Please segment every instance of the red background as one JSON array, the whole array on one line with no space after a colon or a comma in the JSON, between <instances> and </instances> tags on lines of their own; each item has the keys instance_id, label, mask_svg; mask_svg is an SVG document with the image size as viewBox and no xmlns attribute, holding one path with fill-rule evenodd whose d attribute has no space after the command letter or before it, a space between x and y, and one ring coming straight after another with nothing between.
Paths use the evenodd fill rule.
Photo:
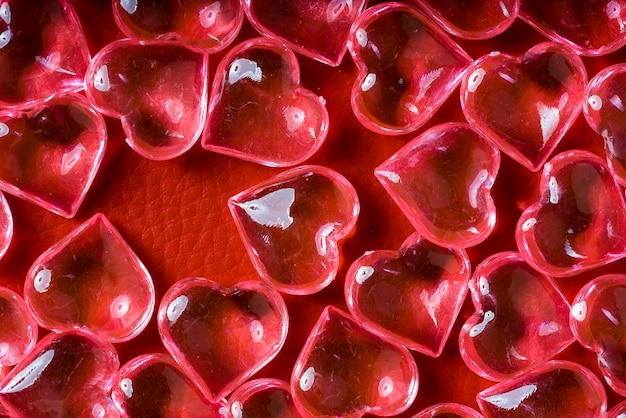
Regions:
<instances>
[{"instance_id":1,"label":"red background","mask_svg":"<svg viewBox=\"0 0 626 418\"><path fill-rule=\"evenodd\" d=\"M35 259L50 246L97 212L104 213L117 228L147 267L155 283L158 303L169 286L181 279L189 277L206 277L230 286L239 281L260 279L249 260L226 205L229 197L282 171L205 151L197 143L187 154L169 161L157 162L144 159L127 147L119 120L107 118L109 141L104 162L86 199L75 218L67 220L12 196L7 196L14 218L14 237L8 253L0 262L0 284L21 293L26 272ZM341 173L354 185L361 202L361 213L353 235L342 242L343 262L336 279L327 289L310 296L284 296L290 314L290 330L285 346L277 357L254 377L275 377L289 381L292 366L310 330L325 305L332 304L344 310L343 279L350 263L367 250L396 249L414 230L372 174L374 168L426 128L448 121L463 121L457 88L427 125L411 135L388 137L369 132L358 123L350 108L350 88L356 77L356 68L348 54L338 68L332 68L298 55L303 86L326 99L330 117L329 135L318 153L306 163L328 166ZM476 376L465 366L458 353L457 338L462 323L474 311L468 297L442 356L435 360L422 354L414 354L420 374L420 388L415 402L403 416L409 416L433 403L455 401L477 408L474 395L492 383ZM502 154L502 164L493 192L497 209L497 228L484 243L468 250L473 267L487 256L500 251L515 250L514 227L521 212L538 194L539 173L532 173ZM109 0L71 0L77 11L93 55L106 44L123 36L114 23ZM493 50L518 55L545 39L519 19L504 34L488 41L458 41L474 59ZM160 341L154 316L148 327L136 340L116 345L122 364L139 354L165 351ZM581 115L556 151L577 148L588 149L604 157L602 138L590 129ZM621 273L626 270L626 260L578 276L556 280L569 301L590 278L610 272ZM575 343L558 357L579 362L600 376L595 355ZM626 54L618 52L608 56L584 59L590 78L605 66L625 60ZM258 34L244 21L244 27L233 45ZM210 84L223 53L210 55ZM621 400L607 387L610 407Z\"/></svg>"}]
</instances>

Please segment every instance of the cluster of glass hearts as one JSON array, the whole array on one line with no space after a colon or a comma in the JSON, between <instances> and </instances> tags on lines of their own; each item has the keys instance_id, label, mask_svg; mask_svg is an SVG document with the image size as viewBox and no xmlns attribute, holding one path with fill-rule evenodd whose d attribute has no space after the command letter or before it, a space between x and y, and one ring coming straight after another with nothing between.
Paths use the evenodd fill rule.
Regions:
<instances>
[{"instance_id":1,"label":"cluster of glass hearts","mask_svg":"<svg viewBox=\"0 0 626 418\"><path fill-rule=\"evenodd\" d=\"M229 198L227 206L260 281L242 281L228 289L212 278L179 279L158 301L150 272L103 213L94 215L31 263L21 295L0 287L0 412L12 417L65 416L194 416L199 417L396 415L408 410L420 387L414 352L437 358L442 352L469 292L475 309L457 335L461 357L471 371L496 383L475 397L481 413L465 405L442 402L415 415L472 417L543 416L601 417L607 413L607 396L599 378L578 363L552 359L575 341L597 354L601 373L611 389L626 397L625 347L626 275L601 275L583 287L570 305L554 278L575 275L626 257L626 148L625 135L626 65L608 66L589 81L582 57L608 54L626 44L626 5L617 0L589 2L490 0L471 2L418 0L399 3L335 0L111 1L116 24L128 38L114 41L91 57L79 20L68 0L0 0L0 189L69 219L75 216L95 178L108 145L104 116L119 119L129 146L144 158L159 161L179 157L199 141L204 149L262 165L291 168ZM293 366L290 381L250 378L280 354L290 328L288 311L281 292L294 297L320 292L336 279L342 259L340 242L352 233L361 210L357 191L342 174L321 165L301 165L322 147L331 123L325 99L302 86L297 53L336 67L348 51L358 71L347 105L364 128L385 136L413 133L426 124L457 88L466 123L443 123L422 132L371 172L415 228L398 250L373 250L352 261L343 283L348 313L330 304L324 308ZM518 252L498 252L472 267L467 249L486 241L496 226L496 208L490 192L499 172L501 152L540 176L539 197L522 211L515 234ZM517 56L493 52L473 60L450 36L482 40L504 32L519 17L550 39ZM605 141L606 159L580 149L552 154L580 113ZM148 326L153 314L166 353L146 353L121 366L113 344L132 340ZM0 257L8 250L14 231L10 207L0 194ZM262 36L232 46L245 17ZM209 59L225 50L214 75L209 75ZM618 404L610 414L619 418L626 407ZM53 331L38 341L38 327Z\"/></svg>"}]
</instances>

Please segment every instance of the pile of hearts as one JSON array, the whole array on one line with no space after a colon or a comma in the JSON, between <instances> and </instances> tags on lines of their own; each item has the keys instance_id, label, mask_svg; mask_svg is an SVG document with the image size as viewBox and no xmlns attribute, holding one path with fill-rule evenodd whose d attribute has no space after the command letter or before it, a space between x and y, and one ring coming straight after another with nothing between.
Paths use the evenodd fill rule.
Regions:
<instances>
[{"instance_id":1,"label":"pile of hearts","mask_svg":"<svg viewBox=\"0 0 626 418\"><path fill-rule=\"evenodd\" d=\"M585 2L492 0L474 2L422 0L368 5L366 0L264 0L172 1L112 0L115 22L127 38L113 41L91 57L78 17L68 0L0 0L0 189L68 219L75 216L94 181L107 147L106 117L119 119L129 147L146 159L161 161L180 157L199 141L204 149L262 165L289 169L229 198L228 208L260 281L242 281L228 288L211 279L189 278L178 281L158 301L150 272L105 215L96 214L34 260L25 280L23 295L0 287L1 412L12 417L65 416L229 416L328 416L397 415L409 409L419 390L418 368L411 352L440 357L469 292L475 310L458 333L460 355L471 372L496 383L475 397L481 413L464 404L442 403L419 412L417 416L507 417L526 411L534 416L599 417L607 413L607 394L598 376L577 363L552 359L575 342L596 353L601 372L610 389L625 397L626 274L601 275L584 286L570 305L554 278L574 276L626 257L626 130L626 64L607 67L589 81L582 57L605 55L626 45L626 15L620 1ZM398 250L369 251L351 263L344 281L346 312L334 306L325 306L292 368L291 381L250 378L278 355L289 333L289 314L282 295L309 295L326 289L337 277L342 258L341 241L352 234L361 208L356 190L341 173L319 165L301 165L321 149L332 123L325 99L302 86L297 53L336 68L348 52L358 71L347 105L364 128L382 135L412 134L425 125L457 88L466 123L445 123L426 129L376 168L371 181L378 180L415 229ZM497 226L495 202L490 193L500 168L501 152L540 177L539 199L525 208L514 231L518 252L496 252L472 268L467 249L485 241ZM519 17L549 39L518 56L495 52L473 59L452 37L479 41L502 33ZM145 330L154 314L162 343L169 354L148 353L121 366L113 344L131 340ZM605 156L577 149L552 155L580 113L605 141ZM9 249L14 231L10 206L0 194L0 257ZM262 36L232 45L246 17ZM220 50L225 52L209 84L209 59ZM620 403L609 414L620 417L626 406ZM38 341L38 328L54 331ZM284 25L284 21L297 19L301 25Z\"/></svg>"}]
</instances>

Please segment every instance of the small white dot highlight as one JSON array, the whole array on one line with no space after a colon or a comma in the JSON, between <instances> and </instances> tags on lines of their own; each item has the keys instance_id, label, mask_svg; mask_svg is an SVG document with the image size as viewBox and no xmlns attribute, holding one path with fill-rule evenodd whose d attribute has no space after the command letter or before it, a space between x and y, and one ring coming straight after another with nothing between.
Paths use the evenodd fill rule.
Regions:
<instances>
[{"instance_id":1,"label":"small white dot highlight","mask_svg":"<svg viewBox=\"0 0 626 418\"><path fill-rule=\"evenodd\" d=\"M580 322L584 320L586 318L587 310L587 306L585 301L580 301L582 302L577 303L572 306L572 315L574 319Z\"/></svg>"},{"instance_id":2,"label":"small white dot highlight","mask_svg":"<svg viewBox=\"0 0 626 418\"><path fill-rule=\"evenodd\" d=\"M551 176L548 182L549 196L549 202L553 204L557 204L559 201L559 186L555 177Z\"/></svg>"},{"instance_id":3,"label":"small white dot highlight","mask_svg":"<svg viewBox=\"0 0 626 418\"><path fill-rule=\"evenodd\" d=\"M121 380L120 384L120 388L127 398L131 398L133 394L133 387L131 379L127 378L125 378Z\"/></svg>"},{"instance_id":4,"label":"small white dot highlight","mask_svg":"<svg viewBox=\"0 0 626 418\"><path fill-rule=\"evenodd\" d=\"M11 23L11 13L10 6L7 2L1 4L0 7L0 17L7 25Z\"/></svg>"},{"instance_id":5,"label":"small white dot highlight","mask_svg":"<svg viewBox=\"0 0 626 418\"><path fill-rule=\"evenodd\" d=\"M262 69L258 66L256 62L244 58L241 58L234 60L229 69L228 76L228 81L231 85L236 83L241 80L246 78L259 83L262 79Z\"/></svg>"},{"instance_id":6,"label":"small white dot highlight","mask_svg":"<svg viewBox=\"0 0 626 418\"><path fill-rule=\"evenodd\" d=\"M36 275L34 279L34 284L35 290L39 293L44 293L48 291L51 281L51 270L44 268L43 267Z\"/></svg>"},{"instance_id":7,"label":"small white dot highlight","mask_svg":"<svg viewBox=\"0 0 626 418\"><path fill-rule=\"evenodd\" d=\"M483 320L481 323L475 325L471 328L469 332L469 336L473 338L477 336L483 332L489 322L490 322L495 318L495 314L491 311L487 311L484 315Z\"/></svg>"},{"instance_id":8,"label":"small white dot highlight","mask_svg":"<svg viewBox=\"0 0 626 418\"><path fill-rule=\"evenodd\" d=\"M385 376L379 381L378 390L379 397L386 398L392 394L394 387L394 383L392 379L388 376Z\"/></svg>"},{"instance_id":9,"label":"small white dot highlight","mask_svg":"<svg viewBox=\"0 0 626 418\"><path fill-rule=\"evenodd\" d=\"M200 10L199 15L199 19L201 26L207 29L212 27L216 23L221 7L220 1L216 1L208 6Z\"/></svg>"},{"instance_id":10,"label":"small white dot highlight","mask_svg":"<svg viewBox=\"0 0 626 418\"><path fill-rule=\"evenodd\" d=\"M482 82L486 74L485 70L481 68L476 68L470 76L468 80L467 89L470 93L475 93L478 88Z\"/></svg>"},{"instance_id":11,"label":"small white dot highlight","mask_svg":"<svg viewBox=\"0 0 626 418\"><path fill-rule=\"evenodd\" d=\"M479 290L482 295L488 295L489 293L489 283L486 278L481 276L479 279Z\"/></svg>"},{"instance_id":12,"label":"small white dot highlight","mask_svg":"<svg viewBox=\"0 0 626 418\"><path fill-rule=\"evenodd\" d=\"M363 92L367 92L368 91L375 85L377 77L375 73L369 73L365 78L361 86L361 88Z\"/></svg>"},{"instance_id":13,"label":"small white dot highlight","mask_svg":"<svg viewBox=\"0 0 626 418\"><path fill-rule=\"evenodd\" d=\"M589 105L593 110L597 111L601 109L603 105L602 99L597 95L593 95L589 97L587 101Z\"/></svg>"},{"instance_id":14,"label":"small white dot highlight","mask_svg":"<svg viewBox=\"0 0 626 418\"><path fill-rule=\"evenodd\" d=\"M128 13L132 15L136 12L138 4L138 0L121 0L120 4L123 9Z\"/></svg>"},{"instance_id":15,"label":"small white dot highlight","mask_svg":"<svg viewBox=\"0 0 626 418\"><path fill-rule=\"evenodd\" d=\"M242 418L242 412L243 412L241 403L239 401L235 401L231 406L230 410L233 417L234 418Z\"/></svg>"},{"instance_id":16,"label":"small white dot highlight","mask_svg":"<svg viewBox=\"0 0 626 418\"><path fill-rule=\"evenodd\" d=\"M12 37L12 35L11 31L8 27L6 30L1 33L0 34L0 49L1 49L7 45L10 41Z\"/></svg>"},{"instance_id":17,"label":"small white dot highlight","mask_svg":"<svg viewBox=\"0 0 626 418\"><path fill-rule=\"evenodd\" d=\"M364 47L367 45L368 39L367 33L364 29L360 28L361 29L357 29L355 33L358 44L362 47Z\"/></svg>"},{"instance_id":18,"label":"small white dot highlight","mask_svg":"<svg viewBox=\"0 0 626 418\"><path fill-rule=\"evenodd\" d=\"M537 222L536 218L533 217L526 220L522 225L522 231L524 232L528 232L531 228L535 227L534 226Z\"/></svg>"},{"instance_id":19,"label":"small white dot highlight","mask_svg":"<svg viewBox=\"0 0 626 418\"><path fill-rule=\"evenodd\" d=\"M113 318L119 319L125 316L129 312L130 304L130 298L126 295L118 295L112 302L110 308L110 313Z\"/></svg>"},{"instance_id":20,"label":"small white dot highlight","mask_svg":"<svg viewBox=\"0 0 626 418\"><path fill-rule=\"evenodd\" d=\"M263 339L264 332L264 328L260 321L256 320L253 320L250 324L250 331L252 338L253 342L257 343L262 341Z\"/></svg>"},{"instance_id":21,"label":"small white dot highlight","mask_svg":"<svg viewBox=\"0 0 626 418\"><path fill-rule=\"evenodd\" d=\"M108 72L108 66L106 65L101 66L96 73L93 83L95 89L101 92L108 92L111 87Z\"/></svg>"},{"instance_id":22,"label":"small white dot highlight","mask_svg":"<svg viewBox=\"0 0 626 418\"><path fill-rule=\"evenodd\" d=\"M95 418L103 418L105 415L105 410L103 406L101 404L97 403L92 407L91 414L91 416Z\"/></svg>"},{"instance_id":23,"label":"small white dot highlight","mask_svg":"<svg viewBox=\"0 0 626 418\"><path fill-rule=\"evenodd\" d=\"M166 314L168 319L172 324L176 322L187 307L189 301L187 296L183 295L180 295L170 303L167 309Z\"/></svg>"},{"instance_id":24,"label":"small white dot highlight","mask_svg":"<svg viewBox=\"0 0 626 418\"><path fill-rule=\"evenodd\" d=\"M4 123L0 122L0 138L5 136L8 135L9 131L10 131L8 126Z\"/></svg>"},{"instance_id":25,"label":"small white dot highlight","mask_svg":"<svg viewBox=\"0 0 626 418\"><path fill-rule=\"evenodd\" d=\"M305 392L309 391L312 387L314 383L315 377L315 371L313 367L309 367L303 374L300 379L299 382L299 386L302 391Z\"/></svg>"},{"instance_id":26,"label":"small white dot highlight","mask_svg":"<svg viewBox=\"0 0 626 418\"><path fill-rule=\"evenodd\" d=\"M357 284L362 285L365 281L371 277L374 272L374 269L370 266L362 266L357 269L355 280Z\"/></svg>"}]
</instances>

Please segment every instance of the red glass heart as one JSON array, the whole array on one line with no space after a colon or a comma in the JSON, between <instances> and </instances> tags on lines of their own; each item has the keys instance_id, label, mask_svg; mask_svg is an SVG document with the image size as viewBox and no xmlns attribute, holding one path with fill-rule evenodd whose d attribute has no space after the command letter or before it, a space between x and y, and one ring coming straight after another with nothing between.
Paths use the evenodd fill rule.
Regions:
<instances>
[{"instance_id":1,"label":"red glass heart","mask_svg":"<svg viewBox=\"0 0 626 418\"><path fill-rule=\"evenodd\" d=\"M352 185L340 174L327 168L318 166L301 166L278 175L230 198L228 205L243 242L254 265L260 276L271 285L282 292L294 294L310 294L318 291L329 285L335 277L339 266L340 256L337 242L351 232L359 213L358 197Z\"/></svg>"},{"instance_id":2,"label":"red glass heart","mask_svg":"<svg viewBox=\"0 0 626 418\"><path fill-rule=\"evenodd\" d=\"M520 377L499 383L477 394L477 401L485 418L502 418L528 416L550 418L594 418L603 417L606 413L607 403L606 394L601 383L593 373L578 364L566 361L551 361Z\"/></svg>"},{"instance_id":3,"label":"red glass heart","mask_svg":"<svg viewBox=\"0 0 626 418\"><path fill-rule=\"evenodd\" d=\"M119 367L118 357L112 344L103 341L90 334L77 331L58 334L50 333L38 343L34 350L7 375L0 383L0 402L14 417L118 417L119 413L116 409L110 397L112 384Z\"/></svg>"},{"instance_id":4,"label":"red glass heart","mask_svg":"<svg viewBox=\"0 0 626 418\"><path fill-rule=\"evenodd\" d=\"M368 130L388 135L396 135L414 131L427 122L457 86L471 61L470 57L446 34L415 8L399 3L382 3L366 10L355 22L352 28L348 47L359 72L351 92L351 105L356 117Z\"/></svg>"},{"instance_id":5,"label":"red glass heart","mask_svg":"<svg viewBox=\"0 0 626 418\"><path fill-rule=\"evenodd\" d=\"M133 359L121 368L113 387L112 398L127 418L154 417L177 417L196 418L219 417L219 405L213 404L203 395L193 382L170 356L162 354L146 354Z\"/></svg>"},{"instance_id":6,"label":"red glass heart","mask_svg":"<svg viewBox=\"0 0 626 418\"><path fill-rule=\"evenodd\" d=\"M556 285L550 278L532 269L521 257L518 253L504 252L490 256L476 267L469 286L476 313L467 319L459 335L459 348L463 359L469 368L477 374L491 380L504 380L519 376L562 351L574 341L569 325L569 304Z\"/></svg>"},{"instance_id":7,"label":"red glass heart","mask_svg":"<svg viewBox=\"0 0 626 418\"><path fill-rule=\"evenodd\" d=\"M143 157L155 160L171 159L184 153L196 142L202 131L206 117L208 55L194 52L175 42L152 42L123 39L111 43L98 52L91 62L85 80L87 96L100 112L108 116L120 118L129 145Z\"/></svg>"},{"instance_id":8,"label":"red glass heart","mask_svg":"<svg viewBox=\"0 0 626 418\"><path fill-rule=\"evenodd\" d=\"M26 357L33 349L37 341L38 330L37 324L31 315L24 301L19 295L7 288L0 287L0 322L2 325L0 328L0 368L4 366L12 366L16 364Z\"/></svg>"},{"instance_id":9,"label":"red glass heart","mask_svg":"<svg viewBox=\"0 0 626 418\"><path fill-rule=\"evenodd\" d=\"M518 162L533 171L540 170L563 136L576 119L582 107L584 89L587 81L586 71L582 60L570 49L560 44L547 42L534 46L521 57L516 57L506 54L494 53L481 57L468 69L461 86L461 104L465 115L470 124L487 136L497 147Z\"/></svg>"},{"instance_id":10,"label":"red glass heart","mask_svg":"<svg viewBox=\"0 0 626 418\"><path fill-rule=\"evenodd\" d=\"M296 418L301 416L295 407L291 396L289 384L283 381L275 379L259 379L245 383L230 396L227 418L252 418L261 417L284 418Z\"/></svg>"},{"instance_id":11,"label":"red glass heart","mask_svg":"<svg viewBox=\"0 0 626 418\"><path fill-rule=\"evenodd\" d=\"M376 251L368 252L356 260L350 267L346 275L345 288L346 301L352 315L364 326L375 334L392 339L410 349L435 357L440 355L467 294L467 283L471 273L471 269L467 253L461 249L447 249L428 242L418 234L414 234L407 238L398 251Z\"/></svg>"},{"instance_id":12,"label":"red glass heart","mask_svg":"<svg viewBox=\"0 0 626 418\"><path fill-rule=\"evenodd\" d=\"M332 306L328 306L323 312L310 334L296 362L291 379L291 389L296 407L303 416L362 417L365 413L385 416L398 414L407 409L416 397L418 388L418 375L416 363L407 349L371 333L357 323L353 318Z\"/></svg>"},{"instance_id":13,"label":"red glass heart","mask_svg":"<svg viewBox=\"0 0 626 418\"><path fill-rule=\"evenodd\" d=\"M518 14L520 4L520 0L475 0L471 1L459 0L414 0L423 8L447 31L451 34L465 39L484 39L493 37L505 31L515 20Z\"/></svg>"},{"instance_id":14,"label":"red glass heart","mask_svg":"<svg viewBox=\"0 0 626 418\"><path fill-rule=\"evenodd\" d=\"M574 150L559 154L546 164L541 177L540 189L541 193L539 200L527 208L519 218L516 229L516 239L518 248L528 263L537 269L549 275L559 277L570 276L611 262L626 256L626 208L622 192L611 175L606 163L595 155L585 151Z\"/></svg>"},{"instance_id":15,"label":"red glass heart","mask_svg":"<svg viewBox=\"0 0 626 418\"><path fill-rule=\"evenodd\" d=\"M27 275L24 290L25 299L34 317L42 327L56 331L70 330L79 328L89 330L102 339L117 342L127 341L135 337L146 327L154 309L155 292L151 277L144 266L113 225L101 214L96 214L41 255L32 265Z\"/></svg>"},{"instance_id":16,"label":"red glass heart","mask_svg":"<svg viewBox=\"0 0 626 418\"><path fill-rule=\"evenodd\" d=\"M223 398L274 358L284 343L288 327L288 316L285 304L279 293L262 283L249 281L240 283L227 289L215 282L201 278L181 280L170 288L162 299L158 313L158 326L162 341L167 349L208 398L215 401Z\"/></svg>"},{"instance_id":17,"label":"red glass heart","mask_svg":"<svg viewBox=\"0 0 626 418\"><path fill-rule=\"evenodd\" d=\"M429 240L441 246L468 247L478 244L486 239L494 228L496 220L496 211L490 192L500 164L500 154L482 136L467 124L450 123L431 128L410 142L376 168L375 175L415 228Z\"/></svg>"},{"instance_id":18,"label":"red glass heart","mask_svg":"<svg viewBox=\"0 0 626 418\"><path fill-rule=\"evenodd\" d=\"M176 40L195 50L214 53L225 48L234 40L242 25L244 13L240 0L155 0L146 2L141 0L113 0L113 13L118 26L129 37L147 41Z\"/></svg>"},{"instance_id":19,"label":"red glass heart","mask_svg":"<svg viewBox=\"0 0 626 418\"><path fill-rule=\"evenodd\" d=\"M300 86L299 66L295 55L278 41L262 38L256 38L232 48L218 66L210 98L208 116L201 146L209 150L270 166L289 166L301 163L313 155L325 140L328 129L328 113L321 98Z\"/></svg>"},{"instance_id":20,"label":"red glass heart","mask_svg":"<svg viewBox=\"0 0 626 418\"><path fill-rule=\"evenodd\" d=\"M104 155L107 141L106 125L103 119L82 96L72 94L55 98L28 111L0 111L0 188L9 193L25 199L55 213L69 218L75 215L92 183Z\"/></svg>"},{"instance_id":21,"label":"red glass heart","mask_svg":"<svg viewBox=\"0 0 626 418\"><path fill-rule=\"evenodd\" d=\"M65 0L9 0L2 2L2 13L0 13L0 71L3 75L0 79L0 107L21 107L32 106L60 93L83 90L84 75L90 60L89 50L79 21L71 4Z\"/></svg>"},{"instance_id":22,"label":"red glass heart","mask_svg":"<svg viewBox=\"0 0 626 418\"><path fill-rule=\"evenodd\" d=\"M274 38L285 43L297 52L313 59L332 66L339 66L345 53L351 26L357 17L366 6L368 0L320 0L313 2L306 0L245 0L244 4L247 17L258 32L270 38Z\"/></svg>"}]
</instances>

